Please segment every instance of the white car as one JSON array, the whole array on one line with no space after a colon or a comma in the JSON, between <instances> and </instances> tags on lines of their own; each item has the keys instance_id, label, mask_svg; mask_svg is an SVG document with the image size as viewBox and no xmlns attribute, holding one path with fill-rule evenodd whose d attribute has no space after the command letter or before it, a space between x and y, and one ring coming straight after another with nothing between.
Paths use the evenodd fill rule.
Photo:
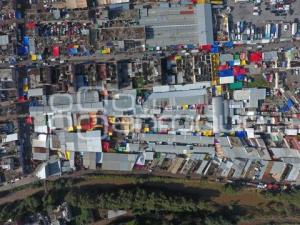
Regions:
<instances>
[{"instance_id":1,"label":"white car","mask_svg":"<svg viewBox=\"0 0 300 225\"><path fill-rule=\"evenodd\" d=\"M265 189L267 186L267 184L260 183L257 185L257 189Z\"/></svg>"},{"instance_id":2,"label":"white car","mask_svg":"<svg viewBox=\"0 0 300 225\"><path fill-rule=\"evenodd\" d=\"M253 9L253 15L255 16L260 15L261 10L260 9L259 7L255 6Z\"/></svg>"}]
</instances>

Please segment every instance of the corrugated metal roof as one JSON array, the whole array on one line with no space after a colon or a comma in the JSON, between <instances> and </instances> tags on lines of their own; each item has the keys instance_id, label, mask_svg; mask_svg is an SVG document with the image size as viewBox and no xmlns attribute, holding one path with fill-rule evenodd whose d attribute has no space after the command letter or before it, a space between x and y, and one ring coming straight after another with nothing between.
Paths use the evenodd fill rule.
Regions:
<instances>
[{"instance_id":1,"label":"corrugated metal roof","mask_svg":"<svg viewBox=\"0 0 300 225\"><path fill-rule=\"evenodd\" d=\"M29 111L31 116L41 115L39 114L41 113L47 113L56 112L59 110L61 110L63 112L70 112L74 113L79 112L97 112L104 109L103 102L98 102L94 103L86 103L82 104L62 105L58 105L54 107L46 106L30 106Z\"/></svg>"},{"instance_id":2,"label":"corrugated metal roof","mask_svg":"<svg viewBox=\"0 0 300 225\"><path fill-rule=\"evenodd\" d=\"M97 91L89 90L91 91L86 91L78 92L74 94L55 94L50 96L49 101L51 104L52 105L56 106L61 105L69 105L73 103L74 104L94 103L98 103L99 101L99 95L98 91Z\"/></svg>"},{"instance_id":3,"label":"corrugated metal roof","mask_svg":"<svg viewBox=\"0 0 300 225\"><path fill-rule=\"evenodd\" d=\"M300 166L295 164L294 165L293 163L292 168L286 179L286 180L291 182L292 181L296 181L298 179L300 171Z\"/></svg>"},{"instance_id":4,"label":"corrugated metal roof","mask_svg":"<svg viewBox=\"0 0 300 225\"><path fill-rule=\"evenodd\" d=\"M96 169L96 153L94 152L85 152L83 155L83 164L85 168L92 169Z\"/></svg>"},{"instance_id":5,"label":"corrugated metal roof","mask_svg":"<svg viewBox=\"0 0 300 225\"><path fill-rule=\"evenodd\" d=\"M273 157L278 159L281 158L287 158L289 157L300 158L300 154L298 150L294 149L284 148L270 148L271 152L272 150L273 156Z\"/></svg>"},{"instance_id":6,"label":"corrugated metal roof","mask_svg":"<svg viewBox=\"0 0 300 225\"><path fill-rule=\"evenodd\" d=\"M102 169L104 170L123 171L131 171L133 168L138 156L138 154L130 154L110 153L103 153Z\"/></svg>"},{"instance_id":7,"label":"corrugated metal roof","mask_svg":"<svg viewBox=\"0 0 300 225\"><path fill-rule=\"evenodd\" d=\"M37 160L44 161L49 159L49 153L39 153L33 152L33 157L32 155L33 160Z\"/></svg>"},{"instance_id":8,"label":"corrugated metal roof","mask_svg":"<svg viewBox=\"0 0 300 225\"><path fill-rule=\"evenodd\" d=\"M101 133L100 129L95 131L90 131L83 133L78 133L58 132L57 134L59 138L61 145L62 149L65 150L73 151L78 152L102 152L101 137Z\"/></svg>"},{"instance_id":9,"label":"corrugated metal roof","mask_svg":"<svg viewBox=\"0 0 300 225\"><path fill-rule=\"evenodd\" d=\"M266 61L274 61L278 60L278 56L277 51L271 51L267 52L263 52L263 60Z\"/></svg>"},{"instance_id":10,"label":"corrugated metal roof","mask_svg":"<svg viewBox=\"0 0 300 225\"><path fill-rule=\"evenodd\" d=\"M248 100L245 105L246 108L257 108L258 106L258 101L260 100L264 100L266 97L266 89L250 88L249 89L237 90L234 91L233 96L234 100L241 101Z\"/></svg>"},{"instance_id":11,"label":"corrugated metal roof","mask_svg":"<svg viewBox=\"0 0 300 225\"><path fill-rule=\"evenodd\" d=\"M141 15L140 24L146 26L147 39L147 44L151 46L162 46L182 44L204 44L213 43L213 34L212 17L211 4L198 4L192 10L188 7L184 6L180 6L172 8L153 8L149 10L145 9L141 9ZM192 13L183 13L188 11Z\"/></svg>"},{"instance_id":12,"label":"corrugated metal roof","mask_svg":"<svg viewBox=\"0 0 300 225\"><path fill-rule=\"evenodd\" d=\"M245 159L237 159L233 160L232 170L233 168L234 170L233 178L239 178L241 177L245 167L247 163L247 160Z\"/></svg>"},{"instance_id":13,"label":"corrugated metal roof","mask_svg":"<svg viewBox=\"0 0 300 225\"><path fill-rule=\"evenodd\" d=\"M214 143L214 137L197 136L187 135L181 135L161 134L148 134L144 133L139 135L139 139L142 141L153 142L162 142L175 143L194 144L200 144L213 145Z\"/></svg>"},{"instance_id":14,"label":"corrugated metal roof","mask_svg":"<svg viewBox=\"0 0 300 225\"><path fill-rule=\"evenodd\" d=\"M53 126L57 129L65 129L71 127L73 125L72 120L72 119L71 115L65 114L55 114L55 116L53 116L51 122L52 122L52 126Z\"/></svg>"},{"instance_id":15,"label":"corrugated metal roof","mask_svg":"<svg viewBox=\"0 0 300 225\"><path fill-rule=\"evenodd\" d=\"M207 102L207 90L205 89L195 89L197 90L176 91L172 91L161 93L155 92L150 95L144 105L150 107L160 107L161 105L165 105L166 102L168 104L166 105L174 106L183 105L204 104L208 103Z\"/></svg>"},{"instance_id":16,"label":"corrugated metal roof","mask_svg":"<svg viewBox=\"0 0 300 225\"><path fill-rule=\"evenodd\" d=\"M7 45L9 44L9 39L8 35L0 35L0 46Z\"/></svg>"},{"instance_id":17,"label":"corrugated metal roof","mask_svg":"<svg viewBox=\"0 0 300 225\"><path fill-rule=\"evenodd\" d=\"M234 159L238 158L249 159L261 159L261 157L258 152L257 149L253 148L252 151L247 152L245 148L243 147L228 147L222 146L222 149L224 153L224 156L228 158Z\"/></svg>"},{"instance_id":18,"label":"corrugated metal roof","mask_svg":"<svg viewBox=\"0 0 300 225\"><path fill-rule=\"evenodd\" d=\"M208 165L209 161L205 160L203 160L200 165L196 172L196 174L202 175L206 166Z\"/></svg>"},{"instance_id":19,"label":"corrugated metal roof","mask_svg":"<svg viewBox=\"0 0 300 225\"><path fill-rule=\"evenodd\" d=\"M272 175L281 177L286 167L286 163L280 162L278 162L274 161L273 164L272 169L271 167L270 174Z\"/></svg>"},{"instance_id":20,"label":"corrugated metal roof","mask_svg":"<svg viewBox=\"0 0 300 225\"><path fill-rule=\"evenodd\" d=\"M232 54L221 54L220 57L220 61L221 63L225 63L229 61L233 61L234 59Z\"/></svg>"},{"instance_id":21,"label":"corrugated metal roof","mask_svg":"<svg viewBox=\"0 0 300 225\"><path fill-rule=\"evenodd\" d=\"M224 127L224 123L225 119L224 114L224 110L223 97L219 96L218 97L214 97L212 98L213 116L213 129L214 133L218 133L222 131Z\"/></svg>"},{"instance_id":22,"label":"corrugated metal roof","mask_svg":"<svg viewBox=\"0 0 300 225\"><path fill-rule=\"evenodd\" d=\"M42 96L43 94L43 88L36 88L34 89L29 89L28 92L28 97Z\"/></svg>"}]
</instances>

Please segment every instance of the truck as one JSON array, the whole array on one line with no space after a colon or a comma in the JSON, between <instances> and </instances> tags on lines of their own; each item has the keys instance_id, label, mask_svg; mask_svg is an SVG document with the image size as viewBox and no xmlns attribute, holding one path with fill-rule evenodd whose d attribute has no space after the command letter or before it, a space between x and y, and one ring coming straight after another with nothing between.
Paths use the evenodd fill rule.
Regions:
<instances>
[{"instance_id":1,"label":"truck","mask_svg":"<svg viewBox=\"0 0 300 225\"><path fill-rule=\"evenodd\" d=\"M279 24L276 24L275 27L274 39L278 39L279 37Z\"/></svg>"},{"instance_id":2,"label":"truck","mask_svg":"<svg viewBox=\"0 0 300 225\"><path fill-rule=\"evenodd\" d=\"M294 22L292 25L292 35L295 36L298 32L298 23Z\"/></svg>"},{"instance_id":3,"label":"truck","mask_svg":"<svg viewBox=\"0 0 300 225\"><path fill-rule=\"evenodd\" d=\"M237 23L237 33L240 34L241 33L241 29L240 26L241 22L239 20Z\"/></svg>"},{"instance_id":4,"label":"truck","mask_svg":"<svg viewBox=\"0 0 300 225\"><path fill-rule=\"evenodd\" d=\"M271 24L267 24L265 27L265 37L266 39L270 39L271 35Z\"/></svg>"},{"instance_id":5,"label":"truck","mask_svg":"<svg viewBox=\"0 0 300 225\"><path fill-rule=\"evenodd\" d=\"M246 22L242 21L240 23L240 31L242 34L245 30L245 23Z\"/></svg>"},{"instance_id":6,"label":"truck","mask_svg":"<svg viewBox=\"0 0 300 225\"><path fill-rule=\"evenodd\" d=\"M275 37L276 33L276 24L271 24L271 30L270 34L272 39L273 39L277 38Z\"/></svg>"}]
</instances>

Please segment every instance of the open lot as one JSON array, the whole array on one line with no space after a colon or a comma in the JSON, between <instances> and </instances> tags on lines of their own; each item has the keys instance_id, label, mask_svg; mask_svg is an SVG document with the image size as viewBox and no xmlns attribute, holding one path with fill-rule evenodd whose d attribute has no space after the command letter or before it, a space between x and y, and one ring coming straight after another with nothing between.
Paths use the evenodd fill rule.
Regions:
<instances>
[{"instance_id":1,"label":"open lot","mask_svg":"<svg viewBox=\"0 0 300 225\"><path fill-rule=\"evenodd\" d=\"M253 14L253 10L254 4L248 3L249 2L241 3L235 3L235 0L228 0L228 6L232 7L233 11L232 9L231 15L234 23L238 21L244 20L245 21L250 22L258 26L263 26L267 23L275 22L276 23L287 22L289 23L294 21L294 19L300 18L300 1L296 1L290 6L293 11L292 15L282 16L277 16L269 10L266 10L265 1L263 0L260 8L262 13L258 16L254 16Z\"/></svg>"}]
</instances>

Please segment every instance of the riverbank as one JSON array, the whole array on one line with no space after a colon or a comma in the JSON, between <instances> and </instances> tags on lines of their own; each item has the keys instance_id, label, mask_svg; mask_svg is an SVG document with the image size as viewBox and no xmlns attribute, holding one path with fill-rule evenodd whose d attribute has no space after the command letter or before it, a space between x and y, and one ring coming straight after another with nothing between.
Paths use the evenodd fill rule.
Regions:
<instances>
[{"instance_id":1,"label":"riverbank","mask_svg":"<svg viewBox=\"0 0 300 225\"><path fill-rule=\"evenodd\" d=\"M273 218L290 218L290 216L297 218L300 213L300 196L298 192L277 194L263 193L257 190L218 183L205 180L168 177L136 174L126 175L88 173L74 177L64 177L59 179L47 181L46 187L42 182L5 195L0 198L1 210L0 220L5 221L10 215L14 218L23 216L29 213L39 212L54 207L66 200L79 215L74 215L74 224L79 224L83 221L91 223L96 222L102 219L97 216L87 221L82 219L82 212L92 212L88 215L93 215L100 209L123 209L133 211L133 220L137 220L146 216L148 220L157 219L164 221L168 218L171 218L169 224L175 223L180 219L191 222L189 218L180 216L183 214L190 215L191 220L198 220L204 222L218 215L217 220L228 222L231 224L250 224L249 221L256 220L264 222ZM41 199L33 206L29 204L33 199ZM149 217L149 212L154 213L156 218ZM161 199L167 202L167 204L163 204ZM116 204L116 195L118 198L118 204ZM103 197L107 201L102 201ZM10 212L13 207L14 211Z\"/></svg>"}]
</instances>

